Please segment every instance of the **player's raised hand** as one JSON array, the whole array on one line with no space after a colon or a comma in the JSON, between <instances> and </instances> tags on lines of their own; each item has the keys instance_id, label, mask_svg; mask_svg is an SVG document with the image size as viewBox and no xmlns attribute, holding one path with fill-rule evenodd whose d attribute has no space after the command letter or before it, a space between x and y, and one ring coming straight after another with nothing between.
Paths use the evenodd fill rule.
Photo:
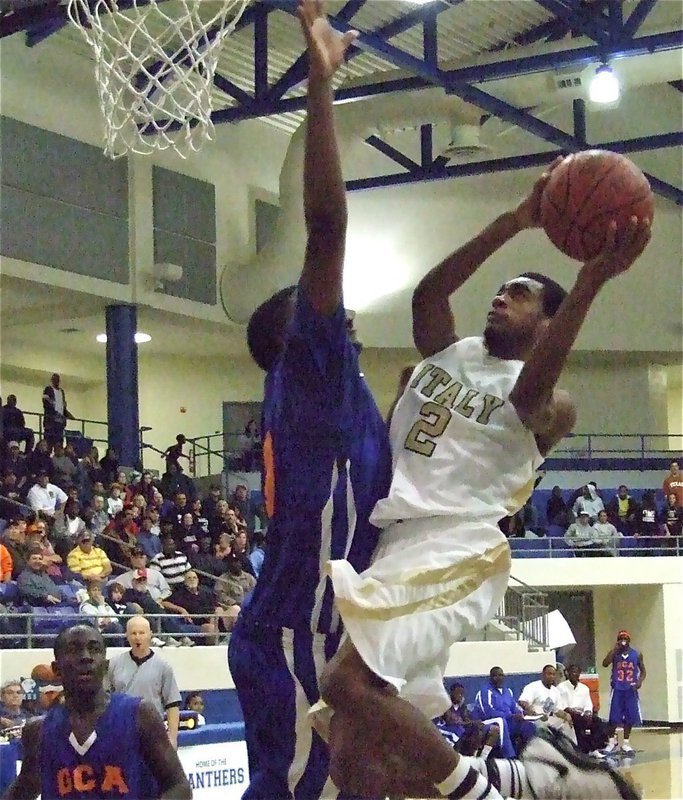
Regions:
<instances>
[{"instance_id":1,"label":"player's raised hand","mask_svg":"<svg viewBox=\"0 0 683 800\"><path fill-rule=\"evenodd\" d=\"M350 31L342 35L333 29L326 17L321 0L300 0L297 12L307 44L309 61L309 73L324 79L330 78L344 61L346 51L359 35L357 31Z\"/></svg>"},{"instance_id":2,"label":"player's raised hand","mask_svg":"<svg viewBox=\"0 0 683 800\"><path fill-rule=\"evenodd\" d=\"M609 225L606 238L605 246L598 256L584 264L582 273L602 283L628 270L644 250L651 238L651 227L649 219L639 219L634 216L629 221L628 225L618 234L616 222L612 221Z\"/></svg>"},{"instance_id":3,"label":"player's raised hand","mask_svg":"<svg viewBox=\"0 0 683 800\"><path fill-rule=\"evenodd\" d=\"M535 182L529 194L519 205L514 213L520 229L541 227L540 214L540 209L541 197L552 172L563 160L563 156L558 156L548 167Z\"/></svg>"}]
</instances>

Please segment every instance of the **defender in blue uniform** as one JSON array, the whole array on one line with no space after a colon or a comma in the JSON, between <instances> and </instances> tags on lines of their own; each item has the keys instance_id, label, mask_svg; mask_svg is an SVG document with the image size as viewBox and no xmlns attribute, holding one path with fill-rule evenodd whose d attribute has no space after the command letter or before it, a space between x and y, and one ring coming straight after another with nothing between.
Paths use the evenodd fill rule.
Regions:
<instances>
[{"instance_id":1,"label":"defender in blue uniform","mask_svg":"<svg viewBox=\"0 0 683 800\"><path fill-rule=\"evenodd\" d=\"M646 671L642 654L631 646L631 640L628 631L622 630L617 633L617 642L605 657L602 663L603 667L611 667L611 685L612 689L609 718L611 733L605 753L610 754L617 752L616 728L623 726L623 741L620 751L622 755L631 756L635 753L630 744L630 734L633 726L642 725L638 693L646 676Z\"/></svg>"},{"instance_id":2,"label":"defender in blue uniform","mask_svg":"<svg viewBox=\"0 0 683 800\"><path fill-rule=\"evenodd\" d=\"M145 700L120 694L109 694L102 688L107 669L106 646L99 631L88 625L79 625L63 631L55 640L53 670L63 681L64 703L53 706L44 718L29 721L23 731L24 757L20 774L5 796L6 800L31 800L40 794L43 800L140 800L148 798L192 798L192 792L176 753L170 743L160 716Z\"/></svg>"},{"instance_id":3,"label":"defender in blue uniform","mask_svg":"<svg viewBox=\"0 0 683 800\"><path fill-rule=\"evenodd\" d=\"M244 799L313 798L337 796L336 788L329 782L327 746L311 727L306 712L319 700L318 676L338 646L341 630L330 581L323 572L327 560L344 557L364 569L369 563L378 535L367 519L377 500L388 492L391 462L386 426L361 375L355 337L342 303L342 280L346 227L346 199L334 129L331 80L354 36L340 37L329 25L318 2L303 0L298 10L309 54L308 111L304 166L304 202L308 236L304 266L298 286L282 290L256 310L248 326L248 344L255 361L267 372L262 419L263 449L263 490L269 521L265 560L250 602L242 611L229 644L229 665L243 711L251 780Z\"/></svg>"}]
</instances>

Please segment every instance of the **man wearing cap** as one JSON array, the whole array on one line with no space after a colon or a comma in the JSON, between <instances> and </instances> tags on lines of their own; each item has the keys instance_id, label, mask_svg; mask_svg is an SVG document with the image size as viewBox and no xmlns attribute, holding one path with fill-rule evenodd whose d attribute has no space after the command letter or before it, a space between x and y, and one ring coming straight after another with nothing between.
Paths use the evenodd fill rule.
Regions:
<instances>
[{"instance_id":1,"label":"man wearing cap","mask_svg":"<svg viewBox=\"0 0 683 800\"><path fill-rule=\"evenodd\" d=\"M86 529L80 534L77 545L69 553L67 557L67 568L85 580L95 578L103 579L112 573L112 566L108 557L104 550L93 545L93 533Z\"/></svg>"},{"instance_id":2,"label":"man wearing cap","mask_svg":"<svg viewBox=\"0 0 683 800\"><path fill-rule=\"evenodd\" d=\"M22 518L18 516L14 516L9 522L3 534L3 543L11 558L12 564L12 579L17 580L18 576L24 569L28 560L29 550L26 540L26 521Z\"/></svg>"},{"instance_id":3,"label":"man wearing cap","mask_svg":"<svg viewBox=\"0 0 683 800\"><path fill-rule=\"evenodd\" d=\"M611 680L612 694L610 706L609 723L613 727L605 754L614 754L617 750L616 728L623 726L623 742L620 750L623 755L632 756L635 752L630 743L630 734L633 726L642 725L638 693L647 674L642 653L631 646L631 637L627 630L622 629L617 634L616 643L603 659L602 667L611 667Z\"/></svg>"},{"instance_id":4,"label":"man wearing cap","mask_svg":"<svg viewBox=\"0 0 683 800\"><path fill-rule=\"evenodd\" d=\"M33 510L50 518L54 518L57 507L65 504L69 496L59 487L50 482L48 471L41 470L38 475L35 483L28 492L27 499L27 503Z\"/></svg>"},{"instance_id":5,"label":"man wearing cap","mask_svg":"<svg viewBox=\"0 0 683 800\"><path fill-rule=\"evenodd\" d=\"M564 540L571 546L574 551L576 556L593 556L610 555L599 542L591 521L590 513L586 510L579 511L579 513L576 521L569 526L564 536Z\"/></svg>"}]
</instances>

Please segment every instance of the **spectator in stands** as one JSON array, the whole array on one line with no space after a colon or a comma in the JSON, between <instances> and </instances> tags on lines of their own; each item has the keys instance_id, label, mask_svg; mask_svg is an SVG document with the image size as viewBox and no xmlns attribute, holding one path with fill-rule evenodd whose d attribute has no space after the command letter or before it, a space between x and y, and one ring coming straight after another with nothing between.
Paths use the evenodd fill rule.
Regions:
<instances>
[{"instance_id":1,"label":"spectator in stands","mask_svg":"<svg viewBox=\"0 0 683 800\"><path fill-rule=\"evenodd\" d=\"M662 513L662 521L666 528L670 537L679 537L683 536L683 507L678 502L676 492L671 492L667 495L666 504Z\"/></svg>"},{"instance_id":2,"label":"spectator in stands","mask_svg":"<svg viewBox=\"0 0 683 800\"><path fill-rule=\"evenodd\" d=\"M16 440L18 443L25 442L24 452L28 453L33 450L35 441L34 431L26 426L25 418L23 412L17 407L17 397L13 394L9 394L6 403L2 408L3 432L3 437L5 441L9 441Z\"/></svg>"},{"instance_id":3,"label":"spectator in stands","mask_svg":"<svg viewBox=\"0 0 683 800\"><path fill-rule=\"evenodd\" d=\"M551 491L551 495L548 500L546 508L546 517L549 525L556 525L566 529L574 520L573 513L564 499L562 494L562 490L559 485L554 485Z\"/></svg>"},{"instance_id":4,"label":"spectator in stands","mask_svg":"<svg viewBox=\"0 0 683 800\"><path fill-rule=\"evenodd\" d=\"M485 724L482 720L472 718L465 700L465 688L461 683L456 683L451 686L449 693L451 701L451 706L437 722L439 728L453 733L458 738L454 748L460 753L467 756L472 756L479 754L482 759L487 759L499 742L499 726L495 724Z\"/></svg>"},{"instance_id":5,"label":"spectator in stands","mask_svg":"<svg viewBox=\"0 0 683 800\"><path fill-rule=\"evenodd\" d=\"M16 491L23 492L27 484L29 472L29 460L33 453L30 453L28 457L20 453L19 449L18 442L13 440L8 443L7 451L2 461L3 474L13 473L16 477Z\"/></svg>"},{"instance_id":6,"label":"spectator in stands","mask_svg":"<svg viewBox=\"0 0 683 800\"><path fill-rule=\"evenodd\" d=\"M112 447L107 447L104 457L98 462L103 473L102 480L103 484L110 484L114 482L118 473L119 467L118 452Z\"/></svg>"},{"instance_id":7,"label":"spectator in stands","mask_svg":"<svg viewBox=\"0 0 683 800\"><path fill-rule=\"evenodd\" d=\"M218 541L222 534L235 535L237 531L237 522L235 512L230 507L227 501L221 499L217 502L214 515L209 520L209 531L214 542Z\"/></svg>"},{"instance_id":8,"label":"spectator in stands","mask_svg":"<svg viewBox=\"0 0 683 800\"><path fill-rule=\"evenodd\" d=\"M106 601L111 608L116 612L117 616L132 614L139 614L143 613L142 607L134 603L127 603L123 600L125 589L121 583L116 580L106 585L105 592Z\"/></svg>"},{"instance_id":9,"label":"spectator in stands","mask_svg":"<svg viewBox=\"0 0 683 800\"><path fill-rule=\"evenodd\" d=\"M214 547L215 554L223 563L229 558L232 553L233 535L226 533L222 533L219 537L218 541Z\"/></svg>"},{"instance_id":10,"label":"spectator in stands","mask_svg":"<svg viewBox=\"0 0 683 800\"><path fill-rule=\"evenodd\" d=\"M604 758L600 750L606 746L609 735L609 726L595 714L588 687L580 681L581 670L577 664L569 664L566 671L567 679L560 683L557 688L560 696L559 705L572 719L578 747L582 752L587 753L597 758Z\"/></svg>"},{"instance_id":11,"label":"spectator in stands","mask_svg":"<svg viewBox=\"0 0 683 800\"><path fill-rule=\"evenodd\" d=\"M221 616L224 614L211 589L201 586L199 581L199 577L193 569L184 574L183 582L173 588L170 601L180 608L184 617L189 616L191 622L198 626L207 636L202 638L206 644L218 644L218 632L217 613Z\"/></svg>"},{"instance_id":12,"label":"spectator in stands","mask_svg":"<svg viewBox=\"0 0 683 800\"><path fill-rule=\"evenodd\" d=\"M249 557L254 577L258 580L265 557L265 551L264 547L265 541L265 536L263 531L255 531L253 535L253 547Z\"/></svg>"},{"instance_id":13,"label":"spectator in stands","mask_svg":"<svg viewBox=\"0 0 683 800\"><path fill-rule=\"evenodd\" d=\"M17 482L16 474L11 469L5 471L0 484L0 494L5 501L13 501L13 503L21 503L21 494ZM7 503L8 506L12 506L12 503ZM16 444L13 442L9 444Z\"/></svg>"},{"instance_id":14,"label":"spectator in stands","mask_svg":"<svg viewBox=\"0 0 683 800\"><path fill-rule=\"evenodd\" d=\"M200 628L194 624L187 610L177 605L170 599L170 595L164 600L159 602L152 597L147 581L153 578L155 570L144 568L134 570L130 586L124 590L123 599L125 603L138 605L146 615L163 615L154 620L155 629L171 634L180 634L183 638L177 639L170 635L165 639L166 643L172 646L193 646L195 641L186 635L200 633Z\"/></svg>"},{"instance_id":15,"label":"spectator in stands","mask_svg":"<svg viewBox=\"0 0 683 800\"><path fill-rule=\"evenodd\" d=\"M182 515L180 525L176 527L175 533L175 537L178 548L190 558L195 554L199 552L199 540L202 532L195 523L193 514L190 512L186 512Z\"/></svg>"},{"instance_id":16,"label":"spectator in stands","mask_svg":"<svg viewBox=\"0 0 683 800\"><path fill-rule=\"evenodd\" d=\"M248 421L243 434L238 437L238 447L241 452L241 469L247 472L256 471L260 471L262 462L261 455L261 448L262 444L260 434L256 420L252 418Z\"/></svg>"},{"instance_id":17,"label":"spectator in stands","mask_svg":"<svg viewBox=\"0 0 683 800\"><path fill-rule=\"evenodd\" d=\"M255 517L247 487L244 483L236 486L230 502L232 506L246 525L249 533L253 533Z\"/></svg>"},{"instance_id":18,"label":"spectator in stands","mask_svg":"<svg viewBox=\"0 0 683 800\"><path fill-rule=\"evenodd\" d=\"M89 531L83 531L78 540L78 544L68 553L67 564L70 571L84 579L103 579L112 573L112 565L107 555L103 549L94 546L93 537Z\"/></svg>"},{"instance_id":19,"label":"spectator in stands","mask_svg":"<svg viewBox=\"0 0 683 800\"><path fill-rule=\"evenodd\" d=\"M11 553L4 545L0 543L0 583L9 583L12 579L13 563Z\"/></svg>"},{"instance_id":20,"label":"spectator in stands","mask_svg":"<svg viewBox=\"0 0 683 800\"><path fill-rule=\"evenodd\" d=\"M641 551L641 555L657 555L662 544L662 537L665 532L664 527L661 522L661 514L657 506L654 490L649 489L644 491L640 508L637 516L635 535L639 540L639 548L645 548Z\"/></svg>"},{"instance_id":21,"label":"spectator in stands","mask_svg":"<svg viewBox=\"0 0 683 800\"><path fill-rule=\"evenodd\" d=\"M185 575L191 568L189 561L186 555L177 549L175 539L173 535L165 534L161 539L162 552L150 560L150 566L155 569L159 570L166 579L171 588L182 583Z\"/></svg>"},{"instance_id":22,"label":"spectator in stands","mask_svg":"<svg viewBox=\"0 0 683 800\"><path fill-rule=\"evenodd\" d=\"M573 506L573 512L578 517L581 511L587 511L589 515L591 523L594 523L597 519L598 512L604 508L603 499L599 496L595 482L588 482L582 489L582 493L576 500Z\"/></svg>"},{"instance_id":23,"label":"spectator in stands","mask_svg":"<svg viewBox=\"0 0 683 800\"><path fill-rule=\"evenodd\" d=\"M235 621L236 615L244 604L245 600L256 584L256 579L249 573L244 571L239 558L232 554L227 560L227 571L217 579L214 589L215 594L221 607L228 612L229 621L225 620L227 628Z\"/></svg>"},{"instance_id":24,"label":"spectator in stands","mask_svg":"<svg viewBox=\"0 0 683 800\"><path fill-rule=\"evenodd\" d=\"M109 516L111 518L115 517L118 513L122 511L124 506L124 501L122 497L122 486L115 482L110 485L109 495L107 499L106 509Z\"/></svg>"},{"instance_id":25,"label":"spectator in stands","mask_svg":"<svg viewBox=\"0 0 683 800\"><path fill-rule=\"evenodd\" d=\"M28 505L35 511L51 519L54 519L57 508L65 503L68 498L66 494L61 488L50 482L49 474L43 470L38 475L35 483L28 492L27 499Z\"/></svg>"},{"instance_id":26,"label":"spectator in stands","mask_svg":"<svg viewBox=\"0 0 683 800\"><path fill-rule=\"evenodd\" d=\"M80 515L81 511L80 501L70 498L66 502L61 513L56 515L53 531L54 540L58 550L60 549L59 542L65 542L69 550L73 549L74 544L78 542L80 536L86 532L86 524Z\"/></svg>"},{"instance_id":27,"label":"spectator in stands","mask_svg":"<svg viewBox=\"0 0 683 800\"><path fill-rule=\"evenodd\" d=\"M476 694L473 715L485 723L492 723L496 720L500 731L499 747L503 756L507 758L515 758L522 744L529 740L534 735L535 726L532 722L524 720L524 713L522 708L515 700L511 689L505 686L505 673L498 665L490 669L489 679Z\"/></svg>"},{"instance_id":28,"label":"spectator in stands","mask_svg":"<svg viewBox=\"0 0 683 800\"><path fill-rule=\"evenodd\" d=\"M63 562L62 557L56 553L52 544L48 537L47 524L42 520L36 520L33 524L27 531L28 547L32 550L34 545L39 546L42 555L46 573L55 581L61 581L64 577L61 566Z\"/></svg>"},{"instance_id":29,"label":"spectator in stands","mask_svg":"<svg viewBox=\"0 0 683 800\"><path fill-rule=\"evenodd\" d=\"M594 556L607 555L604 549L597 541L594 529L590 519L590 514L586 509L579 513L576 521L569 526L564 536L565 542L571 546L574 551L576 556Z\"/></svg>"},{"instance_id":30,"label":"spectator in stands","mask_svg":"<svg viewBox=\"0 0 683 800\"><path fill-rule=\"evenodd\" d=\"M134 486L135 493L143 496L147 505L152 505L155 489L152 473L148 471L143 471L139 482Z\"/></svg>"},{"instance_id":31,"label":"spectator in stands","mask_svg":"<svg viewBox=\"0 0 683 800\"><path fill-rule=\"evenodd\" d=\"M249 558L249 550L248 539L246 529L240 528L234 538L232 546L233 556L238 558L244 571L254 576L253 567Z\"/></svg>"},{"instance_id":32,"label":"spectator in stands","mask_svg":"<svg viewBox=\"0 0 683 800\"><path fill-rule=\"evenodd\" d=\"M212 543L211 538L207 536L202 536L199 541L199 552L190 555L190 562L193 568L208 575L200 574L199 577L201 585L207 586L213 590L214 581L209 576L219 577L224 571L225 567L225 563L212 552Z\"/></svg>"},{"instance_id":33,"label":"spectator in stands","mask_svg":"<svg viewBox=\"0 0 683 800\"><path fill-rule=\"evenodd\" d=\"M594 537L595 543L612 556L618 555L619 547L619 539L623 536L612 523L608 522L608 515L607 511L603 509L598 514L598 521L593 525Z\"/></svg>"},{"instance_id":34,"label":"spectator in stands","mask_svg":"<svg viewBox=\"0 0 683 800\"><path fill-rule=\"evenodd\" d=\"M537 724L553 728L559 730L576 744L576 738L571 715L562 708L559 690L555 684L556 674L556 666L548 664L544 667L539 680L531 682L524 687L518 701L525 715L537 717Z\"/></svg>"},{"instance_id":35,"label":"spectator in stands","mask_svg":"<svg viewBox=\"0 0 683 800\"><path fill-rule=\"evenodd\" d=\"M185 711L191 711L197 714L198 718L197 723L199 725L205 725L206 723L204 716L205 703L204 702L203 697L200 692L192 692L186 696L184 706Z\"/></svg>"},{"instance_id":36,"label":"spectator in stands","mask_svg":"<svg viewBox=\"0 0 683 800\"><path fill-rule=\"evenodd\" d=\"M17 680L7 680L0 687L0 728L5 729L23 725L28 719L30 715L22 707L25 695L21 682Z\"/></svg>"},{"instance_id":37,"label":"spectator in stands","mask_svg":"<svg viewBox=\"0 0 683 800\"><path fill-rule=\"evenodd\" d=\"M40 439L37 443L34 449L26 458L26 472L30 481L35 480L36 477L43 472L51 476L52 462L50 455L50 449L49 445L45 439Z\"/></svg>"},{"instance_id":38,"label":"spectator in stands","mask_svg":"<svg viewBox=\"0 0 683 800\"><path fill-rule=\"evenodd\" d=\"M105 500L101 495L95 494L92 501L92 517L90 521L89 528L95 535L97 537L104 531L108 524L110 519L105 507Z\"/></svg>"},{"instance_id":39,"label":"spectator in stands","mask_svg":"<svg viewBox=\"0 0 683 800\"><path fill-rule=\"evenodd\" d=\"M116 611L105 600L102 589L103 583L96 579L91 579L86 582L87 596L80 605L79 612L84 615L93 618L108 645L115 647L125 647L125 639L123 638L124 628L118 620Z\"/></svg>"},{"instance_id":40,"label":"spectator in stands","mask_svg":"<svg viewBox=\"0 0 683 800\"><path fill-rule=\"evenodd\" d=\"M78 493L78 498L83 506L92 504L93 494L92 465L91 457L87 455L75 462L76 468L76 473L73 480L73 484Z\"/></svg>"},{"instance_id":41,"label":"spectator in stands","mask_svg":"<svg viewBox=\"0 0 683 800\"><path fill-rule=\"evenodd\" d=\"M77 473L77 467L73 460L66 453L62 442L55 443L52 459L52 470L53 482L66 492L74 483Z\"/></svg>"},{"instance_id":42,"label":"spectator in stands","mask_svg":"<svg viewBox=\"0 0 683 800\"><path fill-rule=\"evenodd\" d=\"M683 472L680 470L678 461L672 461L670 465L670 469L662 484L662 490L665 497L673 492L676 496L678 506L683 506Z\"/></svg>"},{"instance_id":43,"label":"spectator in stands","mask_svg":"<svg viewBox=\"0 0 683 800\"><path fill-rule=\"evenodd\" d=\"M185 494L191 501L196 495L196 490L191 479L181 471L175 464L171 464L169 470L165 472L161 479L160 486L161 492L164 497L170 497L179 492Z\"/></svg>"},{"instance_id":44,"label":"spectator in stands","mask_svg":"<svg viewBox=\"0 0 683 800\"><path fill-rule=\"evenodd\" d=\"M210 521L215 516L217 503L222 499L221 494L221 487L217 484L211 484L209 488L209 493L207 497L202 500L202 508L204 516Z\"/></svg>"},{"instance_id":45,"label":"spectator in stands","mask_svg":"<svg viewBox=\"0 0 683 800\"><path fill-rule=\"evenodd\" d=\"M147 514L143 518L141 528L136 538L136 545L142 549L150 560L162 552L160 538L152 532L153 524L152 518Z\"/></svg>"},{"instance_id":46,"label":"spectator in stands","mask_svg":"<svg viewBox=\"0 0 683 800\"><path fill-rule=\"evenodd\" d=\"M202 535L209 535L209 521L203 511L203 503L201 499L195 498L192 502L189 507L193 516L194 522L197 527L201 532Z\"/></svg>"},{"instance_id":47,"label":"spectator in stands","mask_svg":"<svg viewBox=\"0 0 683 800\"><path fill-rule=\"evenodd\" d=\"M177 747L178 728L181 697L171 666L151 649L152 633L149 622L143 617L133 617L127 623L126 634L131 650L114 656L109 663L109 683L113 690L144 698L153 704L162 718L166 715L169 738L173 746Z\"/></svg>"},{"instance_id":48,"label":"spectator in stands","mask_svg":"<svg viewBox=\"0 0 683 800\"><path fill-rule=\"evenodd\" d=\"M20 595L23 600L33 606L44 606L59 605L63 603L62 593L59 587L47 574L40 549L36 547L29 552L26 566L18 576L17 582Z\"/></svg>"},{"instance_id":49,"label":"spectator in stands","mask_svg":"<svg viewBox=\"0 0 683 800\"><path fill-rule=\"evenodd\" d=\"M43 391L42 399L44 418L44 430L45 438L50 448L63 441L66 419L74 420L74 417L68 409L65 392L60 385L60 375L55 373L51 376L50 383Z\"/></svg>"},{"instance_id":50,"label":"spectator in stands","mask_svg":"<svg viewBox=\"0 0 683 800\"><path fill-rule=\"evenodd\" d=\"M607 509L609 521L625 536L633 536L636 529L637 518L640 510L639 504L630 496L627 486L623 484L618 487L617 494L608 504Z\"/></svg>"},{"instance_id":51,"label":"spectator in stands","mask_svg":"<svg viewBox=\"0 0 683 800\"><path fill-rule=\"evenodd\" d=\"M176 442L168 447L167 447L162 456L166 461L166 473L171 472L171 467L174 466L178 472L184 472L179 462L180 458L186 459L189 465L190 457L183 452L183 447L187 440L183 433L176 436Z\"/></svg>"},{"instance_id":52,"label":"spectator in stands","mask_svg":"<svg viewBox=\"0 0 683 800\"><path fill-rule=\"evenodd\" d=\"M26 521L18 516L14 516L9 522L3 534L3 542L12 559L12 579L17 580L18 576L25 568L27 564L29 555L29 551L26 541Z\"/></svg>"},{"instance_id":53,"label":"spectator in stands","mask_svg":"<svg viewBox=\"0 0 683 800\"><path fill-rule=\"evenodd\" d=\"M163 505L160 513L162 522L172 522L174 527L181 526L183 515L190 510L187 506L187 496L184 492L180 491L173 494L172 499Z\"/></svg>"}]
</instances>

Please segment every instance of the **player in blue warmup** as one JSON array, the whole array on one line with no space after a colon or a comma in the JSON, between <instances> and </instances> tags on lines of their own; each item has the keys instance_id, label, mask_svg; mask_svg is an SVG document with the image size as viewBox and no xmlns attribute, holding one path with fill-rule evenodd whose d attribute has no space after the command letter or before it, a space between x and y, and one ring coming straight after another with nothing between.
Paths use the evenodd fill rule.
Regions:
<instances>
[{"instance_id":1,"label":"player in blue warmup","mask_svg":"<svg viewBox=\"0 0 683 800\"><path fill-rule=\"evenodd\" d=\"M609 755L617 752L616 727L623 725L623 742L620 753L626 756L632 756L635 752L630 743L630 734L633 727L642 725L638 693L647 674L642 653L631 646L630 634L625 630L620 630L617 635L617 642L602 661L602 667L611 667L611 683L612 691L609 716L611 731L610 739L604 753Z\"/></svg>"},{"instance_id":2,"label":"player in blue warmup","mask_svg":"<svg viewBox=\"0 0 683 800\"><path fill-rule=\"evenodd\" d=\"M328 24L319 1L303 0L298 10L308 49L309 66L307 127L304 166L304 202L308 239L299 286L281 290L255 311L248 326L248 345L255 360L266 373L262 420L264 469L263 490L269 521L265 561L251 599L240 615L229 645L229 665L244 715L251 781L244 800L310 799L338 794L328 778L328 747L312 728L306 714L319 698L318 677L338 646L341 628L324 565L330 559L345 557L362 569L369 564L378 536L367 520L377 500L386 495L389 485L391 460L386 426L360 373L357 345L342 302L342 279L347 218L346 197L334 127L331 80L355 35L339 36Z\"/></svg>"},{"instance_id":3,"label":"player in blue warmup","mask_svg":"<svg viewBox=\"0 0 683 800\"><path fill-rule=\"evenodd\" d=\"M151 705L139 698L104 691L103 681L107 672L106 645L98 630L89 625L78 625L64 631L55 639L53 671L63 681L64 703L54 705L44 718L30 720L23 729L24 757L20 774L5 795L5 800L32 800L40 795L45 800L140 800L144 798L192 798L192 792L176 753L169 740L161 717Z\"/></svg>"}]
</instances>

